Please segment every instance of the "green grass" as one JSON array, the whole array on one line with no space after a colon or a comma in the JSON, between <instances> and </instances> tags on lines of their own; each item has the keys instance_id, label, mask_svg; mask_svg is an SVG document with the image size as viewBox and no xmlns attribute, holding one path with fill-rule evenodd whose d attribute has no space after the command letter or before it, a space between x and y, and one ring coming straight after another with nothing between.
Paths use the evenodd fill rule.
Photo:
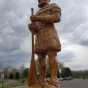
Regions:
<instances>
[{"instance_id":1,"label":"green grass","mask_svg":"<svg viewBox=\"0 0 88 88\"><path fill-rule=\"evenodd\" d=\"M12 88L17 86L21 86L25 84L23 83L26 81L22 80L15 80L15 82L13 83L8 83L8 81L5 81L1 82L0 80L0 88Z\"/></svg>"}]
</instances>

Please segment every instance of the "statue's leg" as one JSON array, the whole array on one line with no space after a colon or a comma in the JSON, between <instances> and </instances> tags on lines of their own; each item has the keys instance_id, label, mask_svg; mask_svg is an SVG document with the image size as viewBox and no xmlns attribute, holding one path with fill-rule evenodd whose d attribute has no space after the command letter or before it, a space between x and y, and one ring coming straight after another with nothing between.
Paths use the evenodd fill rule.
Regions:
<instances>
[{"instance_id":1,"label":"statue's leg","mask_svg":"<svg viewBox=\"0 0 88 88\"><path fill-rule=\"evenodd\" d=\"M57 53L53 51L49 51L48 53L48 57L50 69L51 78L49 82L49 83L54 85L57 86L58 86L58 82L57 75L58 64L56 60Z\"/></svg>"},{"instance_id":2,"label":"statue's leg","mask_svg":"<svg viewBox=\"0 0 88 88\"><path fill-rule=\"evenodd\" d=\"M45 83L45 78L46 74L45 69L45 55L41 54L37 55L39 56L39 62L40 74L40 80L41 84Z\"/></svg>"}]
</instances>

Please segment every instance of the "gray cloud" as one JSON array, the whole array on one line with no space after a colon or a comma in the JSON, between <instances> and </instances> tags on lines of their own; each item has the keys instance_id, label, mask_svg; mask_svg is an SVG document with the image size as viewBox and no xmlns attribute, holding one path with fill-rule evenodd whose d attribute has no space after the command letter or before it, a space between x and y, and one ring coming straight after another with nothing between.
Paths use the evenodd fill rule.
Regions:
<instances>
[{"instance_id":1,"label":"gray cloud","mask_svg":"<svg viewBox=\"0 0 88 88\"><path fill-rule=\"evenodd\" d=\"M1 12L0 17L0 66L1 64L0 68L1 67L5 66L4 67L8 65L12 65L11 66L14 64L15 65L23 63L25 60L26 59L28 58L29 60L30 56L30 52L27 53L26 51L26 54L24 50L23 52L20 48L22 42L23 42L26 36L27 38L30 34L29 32L28 34L27 21L27 16L31 15L30 14L30 10L31 4L32 2L28 0L24 1L25 0L18 0L20 1L14 0L0 0L0 14ZM30 38L29 39L30 41Z\"/></svg>"},{"instance_id":2,"label":"gray cloud","mask_svg":"<svg viewBox=\"0 0 88 88\"><path fill-rule=\"evenodd\" d=\"M0 67L4 67L8 65L19 65L27 62L24 60L30 61L31 53L31 33L29 32L28 31L27 25L28 21L28 17L29 17L31 13L30 8L33 7L34 7L36 12L37 7L37 2L32 0L0 0ZM66 42L62 42L70 46L70 44L76 44L84 46L88 46L88 9L88 0L80 1L82 0L51 0L58 3L57 4L62 8L62 14L61 19L62 19L60 23L58 24L56 24L57 30L58 33L61 39ZM73 51L65 50L64 51L60 56L64 61L65 62L71 61L74 56L75 59L75 54ZM28 50L27 48L28 46Z\"/></svg>"},{"instance_id":3,"label":"gray cloud","mask_svg":"<svg viewBox=\"0 0 88 88\"><path fill-rule=\"evenodd\" d=\"M86 46L88 46L88 38L87 40L88 36L87 34L88 30L88 24L87 26L88 20L88 9L87 11L88 7L86 2L88 2L87 0L82 1L78 0L69 0L71 1L67 0L66 2L62 3L62 1L58 2L60 3L61 6L62 4L62 20L60 24L60 25L62 28L60 30L61 36L65 39L66 39L71 42ZM69 6L67 2L71 3L70 4ZM58 27L59 29L59 24Z\"/></svg>"}]
</instances>

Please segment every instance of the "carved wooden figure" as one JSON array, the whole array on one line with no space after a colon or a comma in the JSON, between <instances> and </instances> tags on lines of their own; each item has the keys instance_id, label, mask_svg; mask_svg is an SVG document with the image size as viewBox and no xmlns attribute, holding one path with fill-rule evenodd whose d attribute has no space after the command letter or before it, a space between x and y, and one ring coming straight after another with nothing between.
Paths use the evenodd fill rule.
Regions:
<instances>
[{"instance_id":1,"label":"carved wooden figure","mask_svg":"<svg viewBox=\"0 0 88 88\"><path fill-rule=\"evenodd\" d=\"M57 77L57 69L58 65L56 60L57 52L60 52L61 50L61 45L59 39L57 35L57 32L56 32L54 24L58 22L60 22L61 14L61 9L57 4L53 3L49 3L49 0L38 0L39 12L38 10L36 14L35 14L30 17L31 22L29 25L28 23L29 29L35 36L35 52L38 56L39 63L40 75L40 79L33 84L32 85L31 80L28 81L29 84L31 83L31 85L28 86L30 87L29 88L33 87L31 88L37 88L38 85L38 88L59 88L59 85ZM46 68L45 63L46 57L48 54L48 58L50 69L50 71L51 77L49 81L46 81L46 74L45 70ZM31 77L31 75L28 76ZM31 69L33 69L32 67Z\"/></svg>"}]
</instances>

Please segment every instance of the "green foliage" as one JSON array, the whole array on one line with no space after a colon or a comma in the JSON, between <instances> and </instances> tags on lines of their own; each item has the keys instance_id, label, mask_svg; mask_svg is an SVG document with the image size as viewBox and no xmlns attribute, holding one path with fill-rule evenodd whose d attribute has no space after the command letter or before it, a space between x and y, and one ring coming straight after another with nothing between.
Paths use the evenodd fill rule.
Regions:
<instances>
[{"instance_id":1,"label":"green foliage","mask_svg":"<svg viewBox=\"0 0 88 88\"><path fill-rule=\"evenodd\" d=\"M61 76L64 77L68 77L72 76L72 72L71 72L70 68L64 68L63 67Z\"/></svg>"},{"instance_id":2,"label":"green foliage","mask_svg":"<svg viewBox=\"0 0 88 88\"><path fill-rule=\"evenodd\" d=\"M25 68L23 72L23 78L27 78L28 74L28 68Z\"/></svg>"},{"instance_id":3,"label":"green foliage","mask_svg":"<svg viewBox=\"0 0 88 88\"><path fill-rule=\"evenodd\" d=\"M15 77L15 79L19 79L20 77L20 76L19 72L16 72Z\"/></svg>"},{"instance_id":4,"label":"green foliage","mask_svg":"<svg viewBox=\"0 0 88 88\"><path fill-rule=\"evenodd\" d=\"M84 79L88 79L88 71L72 71L72 74L73 78Z\"/></svg>"},{"instance_id":5,"label":"green foliage","mask_svg":"<svg viewBox=\"0 0 88 88\"><path fill-rule=\"evenodd\" d=\"M9 78L9 79L13 79L14 77L12 73L10 73Z\"/></svg>"}]
</instances>

